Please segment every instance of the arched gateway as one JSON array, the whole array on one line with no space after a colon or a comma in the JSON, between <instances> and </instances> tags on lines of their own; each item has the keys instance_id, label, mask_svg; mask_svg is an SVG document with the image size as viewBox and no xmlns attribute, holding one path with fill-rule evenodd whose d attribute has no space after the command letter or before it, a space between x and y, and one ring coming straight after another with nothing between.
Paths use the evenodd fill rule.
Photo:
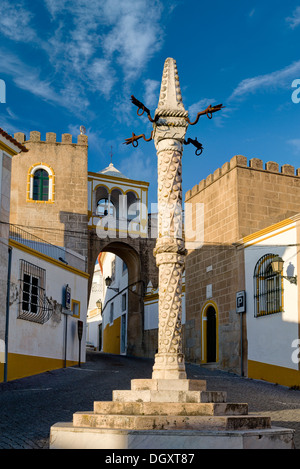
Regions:
<instances>
[{"instance_id":1,"label":"arched gateway","mask_svg":"<svg viewBox=\"0 0 300 469\"><path fill-rule=\"evenodd\" d=\"M150 227L147 203L148 183L129 179L117 170L111 163L108 167L97 173L89 172L88 177L89 198L88 203L88 272L90 276L89 281L89 295L91 291L95 265L100 253L109 252L114 254L123 260L128 270L128 286L127 291L128 299L127 332L127 355L152 356L155 351L150 350L145 339L144 324L144 297L147 286L150 281L155 288L158 283L158 271L153 254L156 240L156 235ZM118 291L115 296L122 293Z\"/></svg>"}]
</instances>

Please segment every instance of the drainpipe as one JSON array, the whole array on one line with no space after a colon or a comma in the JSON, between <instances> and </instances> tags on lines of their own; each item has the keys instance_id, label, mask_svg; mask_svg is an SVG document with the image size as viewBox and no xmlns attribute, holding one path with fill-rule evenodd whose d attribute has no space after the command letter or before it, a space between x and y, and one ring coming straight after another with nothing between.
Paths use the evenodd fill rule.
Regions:
<instances>
[{"instance_id":1,"label":"drainpipe","mask_svg":"<svg viewBox=\"0 0 300 469\"><path fill-rule=\"evenodd\" d=\"M10 295L10 289L11 271L11 267L12 249L10 246L8 249L8 265L7 284L7 288L6 309L6 316L5 337L5 353L4 374L4 382L7 382L7 372L8 350L8 343L9 321L9 317Z\"/></svg>"}]
</instances>

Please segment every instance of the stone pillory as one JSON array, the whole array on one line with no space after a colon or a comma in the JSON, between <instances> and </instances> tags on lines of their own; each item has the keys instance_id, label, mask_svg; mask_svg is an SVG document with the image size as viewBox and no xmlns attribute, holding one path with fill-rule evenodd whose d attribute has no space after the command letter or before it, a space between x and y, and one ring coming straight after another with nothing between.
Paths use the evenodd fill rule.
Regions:
<instances>
[{"instance_id":1,"label":"stone pillory","mask_svg":"<svg viewBox=\"0 0 300 469\"><path fill-rule=\"evenodd\" d=\"M150 111L141 103L132 97L132 102L145 112L153 124L153 129L150 140L154 139L158 160L158 233L154 253L159 271L159 314L158 351L156 355L152 373L152 379L131 380L131 390L121 390L113 391L113 402L94 402L94 411L74 413L72 424L58 424L51 429L50 448L163 448L167 449L190 448L262 448L262 440L267 442L268 447L293 447L293 430L279 429L277 433L272 429L269 417L247 415L247 404L226 404L226 393L219 391L206 391L206 381L187 379L182 349L181 308L182 276L185 263L186 252L181 230L182 180L181 163L183 147L188 124L188 115L183 106L175 60L169 58L165 61L158 106L153 120L150 115ZM134 135L124 143L131 143L136 146L139 136ZM214 112L211 108L203 114Z\"/></svg>"}]
</instances>

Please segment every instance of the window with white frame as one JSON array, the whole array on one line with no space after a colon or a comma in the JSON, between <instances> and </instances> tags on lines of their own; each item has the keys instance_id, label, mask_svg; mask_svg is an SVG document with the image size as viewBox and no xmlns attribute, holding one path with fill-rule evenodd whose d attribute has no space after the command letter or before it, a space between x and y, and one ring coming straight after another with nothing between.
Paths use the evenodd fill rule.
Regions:
<instances>
[{"instance_id":1,"label":"window with white frame","mask_svg":"<svg viewBox=\"0 0 300 469\"><path fill-rule=\"evenodd\" d=\"M27 201L44 202L54 202L54 173L52 169L49 165L43 163L34 165L29 169L28 177L29 179Z\"/></svg>"}]
</instances>

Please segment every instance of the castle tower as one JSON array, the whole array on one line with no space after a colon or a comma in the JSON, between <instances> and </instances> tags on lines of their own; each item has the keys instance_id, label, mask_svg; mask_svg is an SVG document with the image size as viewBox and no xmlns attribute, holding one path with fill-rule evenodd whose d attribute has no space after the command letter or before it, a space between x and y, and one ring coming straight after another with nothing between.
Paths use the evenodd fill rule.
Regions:
<instances>
[{"instance_id":1,"label":"castle tower","mask_svg":"<svg viewBox=\"0 0 300 469\"><path fill-rule=\"evenodd\" d=\"M22 152L13 159L12 166L11 208L10 223L22 227L26 227L27 231L44 240L55 245L62 246L83 256L87 256L87 157L88 141L86 135L79 135L76 143L72 143L72 134L63 134L60 142L56 140L56 134L51 132L46 133L46 140L42 142L40 132L32 131L28 140L23 133L16 133L14 137L19 142L26 145L28 149L27 153Z\"/></svg>"}]
</instances>

